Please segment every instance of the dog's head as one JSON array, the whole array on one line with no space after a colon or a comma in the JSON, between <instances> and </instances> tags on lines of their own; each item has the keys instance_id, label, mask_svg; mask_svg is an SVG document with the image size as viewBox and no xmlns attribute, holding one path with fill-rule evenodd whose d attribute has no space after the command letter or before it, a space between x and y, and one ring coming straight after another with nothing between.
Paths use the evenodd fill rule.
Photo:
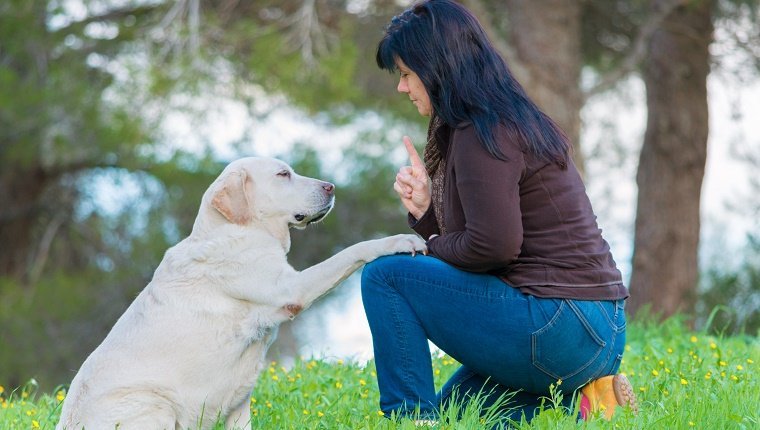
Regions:
<instances>
[{"instance_id":1,"label":"dog's head","mask_svg":"<svg viewBox=\"0 0 760 430\"><path fill-rule=\"evenodd\" d=\"M237 160L229 164L204 195L204 203L209 205L228 222L240 225L248 225L254 223L274 223L301 229L324 218L334 205L334 185L328 182L306 177L296 174L290 166L279 160L271 158L248 157Z\"/></svg>"}]
</instances>

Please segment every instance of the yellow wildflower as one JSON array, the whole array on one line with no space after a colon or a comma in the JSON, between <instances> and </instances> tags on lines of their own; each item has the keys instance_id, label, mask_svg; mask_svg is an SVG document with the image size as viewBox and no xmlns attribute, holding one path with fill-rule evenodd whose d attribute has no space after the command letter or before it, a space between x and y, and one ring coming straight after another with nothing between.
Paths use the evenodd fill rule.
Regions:
<instances>
[{"instance_id":1,"label":"yellow wildflower","mask_svg":"<svg viewBox=\"0 0 760 430\"><path fill-rule=\"evenodd\" d=\"M640 387L639 390L643 393L644 391L645 393L647 389L645 388L647 387L642 387L644 386Z\"/></svg>"},{"instance_id":2,"label":"yellow wildflower","mask_svg":"<svg viewBox=\"0 0 760 430\"><path fill-rule=\"evenodd\" d=\"M280 380L279 379L278 375L272 375L271 378L272 380L276 381Z\"/></svg>"},{"instance_id":3,"label":"yellow wildflower","mask_svg":"<svg viewBox=\"0 0 760 430\"><path fill-rule=\"evenodd\" d=\"M341 382L339 381L335 383L335 387L338 389L341 389L343 386Z\"/></svg>"},{"instance_id":4,"label":"yellow wildflower","mask_svg":"<svg viewBox=\"0 0 760 430\"><path fill-rule=\"evenodd\" d=\"M753 360L748 358L747 360L746 358L746 362L749 364L753 364L754 362ZM1 389L0 392L1 393L2 393ZM2 388L1 386L0 388Z\"/></svg>"},{"instance_id":5,"label":"yellow wildflower","mask_svg":"<svg viewBox=\"0 0 760 430\"><path fill-rule=\"evenodd\" d=\"M708 380L711 379L711 372L708 371L705 375L704 378Z\"/></svg>"},{"instance_id":6,"label":"yellow wildflower","mask_svg":"<svg viewBox=\"0 0 760 430\"><path fill-rule=\"evenodd\" d=\"M0 394L3 394L5 390L3 386L1 384L0 386Z\"/></svg>"},{"instance_id":7,"label":"yellow wildflower","mask_svg":"<svg viewBox=\"0 0 760 430\"><path fill-rule=\"evenodd\" d=\"M742 371L743 370L743 366L741 365L737 365L736 368L738 371Z\"/></svg>"},{"instance_id":8,"label":"yellow wildflower","mask_svg":"<svg viewBox=\"0 0 760 430\"><path fill-rule=\"evenodd\" d=\"M377 412L379 416L383 416L385 415L383 411L381 411L381 410Z\"/></svg>"},{"instance_id":9,"label":"yellow wildflower","mask_svg":"<svg viewBox=\"0 0 760 430\"><path fill-rule=\"evenodd\" d=\"M714 349L718 348L717 347L716 343L712 342L710 344L710 348L714 350Z\"/></svg>"},{"instance_id":10,"label":"yellow wildflower","mask_svg":"<svg viewBox=\"0 0 760 430\"><path fill-rule=\"evenodd\" d=\"M734 381L738 381L738 377L737 376L732 374L730 378Z\"/></svg>"},{"instance_id":11,"label":"yellow wildflower","mask_svg":"<svg viewBox=\"0 0 760 430\"><path fill-rule=\"evenodd\" d=\"M680 380L681 385L688 385L688 381L686 379L682 378Z\"/></svg>"},{"instance_id":12,"label":"yellow wildflower","mask_svg":"<svg viewBox=\"0 0 760 430\"><path fill-rule=\"evenodd\" d=\"M726 362L722 360L720 361L719 362L719 366L723 367L727 366L727 362Z\"/></svg>"},{"instance_id":13,"label":"yellow wildflower","mask_svg":"<svg viewBox=\"0 0 760 430\"><path fill-rule=\"evenodd\" d=\"M657 375L658 377L659 373L656 369L653 369L651 373L652 373L652 375L656 377Z\"/></svg>"},{"instance_id":14,"label":"yellow wildflower","mask_svg":"<svg viewBox=\"0 0 760 430\"><path fill-rule=\"evenodd\" d=\"M35 429L39 429L40 427L40 425L38 421L34 420L32 420L32 428Z\"/></svg>"},{"instance_id":15,"label":"yellow wildflower","mask_svg":"<svg viewBox=\"0 0 760 430\"><path fill-rule=\"evenodd\" d=\"M56 394L56 399L58 402L62 402L65 398L66 393L65 392L64 390L59 390Z\"/></svg>"},{"instance_id":16,"label":"yellow wildflower","mask_svg":"<svg viewBox=\"0 0 760 430\"><path fill-rule=\"evenodd\" d=\"M671 348L667 348L667 352L672 354L673 353L673 349Z\"/></svg>"},{"instance_id":17,"label":"yellow wildflower","mask_svg":"<svg viewBox=\"0 0 760 430\"><path fill-rule=\"evenodd\" d=\"M304 409L303 412L304 415L309 415L310 413L308 410Z\"/></svg>"},{"instance_id":18,"label":"yellow wildflower","mask_svg":"<svg viewBox=\"0 0 760 430\"><path fill-rule=\"evenodd\" d=\"M690 420L688 424L690 424L688 425L692 427L695 426L695 423L691 421Z\"/></svg>"},{"instance_id":19,"label":"yellow wildflower","mask_svg":"<svg viewBox=\"0 0 760 430\"><path fill-rule=\"evenodd\" d=\"M364 386L368 383L363 379L360 379L359 382L360 386Z\"/></svg>"},{"instance_id":20,"label":"yellow wildflower","mask_svg":"<svg viewBox=\"0 0 760 430\"><path fill-rule=\"evenodd\" d=\"M693 334L690 338L690 340L692 343L696 343L698 340L699 339L695 336Z\"/></svg>"},{"instance_id":21,"label":"yellow wildflower","mask_svg":"<svg viewBox=\"0 0 760 430\"><path fill-rule=\"evenodd\" d=\"M338 359L337 362L338 365L343 365L344 363L345 362L341 359Z\"/></svg>"},{"instance_id":22,"label":"yellow wildflower","mask_svg":"<svg viewBox=\"0 0 760 430\"><path fill-rule=\"evenodd\" d=\"M324 413L320 411L318 411L317 414L318 417L323 417L324 415Z\"/></svg>"}]
</instances>

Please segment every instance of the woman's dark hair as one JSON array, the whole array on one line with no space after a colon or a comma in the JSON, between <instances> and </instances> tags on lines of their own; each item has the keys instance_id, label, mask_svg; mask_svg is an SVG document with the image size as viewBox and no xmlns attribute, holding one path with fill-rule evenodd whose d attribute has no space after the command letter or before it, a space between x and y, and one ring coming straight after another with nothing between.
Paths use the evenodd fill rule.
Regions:
<instances>
[{"instance_id":1,"label":"woman's dark hair","mask_svg":"<svg viewBox=\"0 0 760 430\"><path fill-rule=\"evenodd\" d=\"M494 48L477 19L464 7L450 0L428 0L417 3L392 19L377 49L376 60L379 67L393 73L397 70L396 59L398 58L419 76L429 95L434 113L450 126L455 127L471 123L485 149L495 158L505 159L493 137L498 124L503 124L509 133L519 136L529 152L548 162L554 162L565 168L567 163L569 147L567 138L558 126L529 99L521 86L512 75L503 59Z\"/></svg>"}]
</instances>

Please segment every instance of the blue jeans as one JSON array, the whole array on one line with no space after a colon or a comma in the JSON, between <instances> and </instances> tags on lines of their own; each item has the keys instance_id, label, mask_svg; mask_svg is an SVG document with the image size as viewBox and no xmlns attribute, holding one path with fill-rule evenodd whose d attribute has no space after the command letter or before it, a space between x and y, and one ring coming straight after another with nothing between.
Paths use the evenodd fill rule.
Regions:
<instances>
[{"instance_id":1,"label":"blue jeans","mask_svg":"<svg viewBox=\"0 0 760 430\"><path fill-rule=\"evenodd\" d=\"M418 407L421 416L435 417L439 407L452 399L452 392L458 393L457 401L463 403L480 392L488 404L504 393L513 395L504 415L518 421L523 414L530 421L541 403L549 394L549 386L561 380L560 390L564 395L566 406L570 406L573 392L591 380L615 373L619 367L625 343L624 301L588 301L540 298L522 293L496 276L463 271L431 256L401 254L379 258L365 267L362 274L362 298L372 335L382 411L388 416L392 413L409 417ZM435 393L429 340L462 365L443 387L440 393Z\"/></svg>"}]
</instances>

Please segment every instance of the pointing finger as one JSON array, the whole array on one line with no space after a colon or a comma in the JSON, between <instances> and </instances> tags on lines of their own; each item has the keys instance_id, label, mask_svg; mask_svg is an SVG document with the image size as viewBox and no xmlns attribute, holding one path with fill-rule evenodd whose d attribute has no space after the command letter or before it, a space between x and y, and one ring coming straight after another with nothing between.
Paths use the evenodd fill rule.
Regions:
<instances>
[{"instance_id":1,"label":"pointing finger","mask_svg":"<svg viewBox=\"0 0 760 430\"><path fill-rule=\"evenodd\" d=\"M413 168L419 167L420 168L424 168L424 164L418 154L409 137L404 135L403 141L411 162Z\"/></svg>"}]
</instances>

